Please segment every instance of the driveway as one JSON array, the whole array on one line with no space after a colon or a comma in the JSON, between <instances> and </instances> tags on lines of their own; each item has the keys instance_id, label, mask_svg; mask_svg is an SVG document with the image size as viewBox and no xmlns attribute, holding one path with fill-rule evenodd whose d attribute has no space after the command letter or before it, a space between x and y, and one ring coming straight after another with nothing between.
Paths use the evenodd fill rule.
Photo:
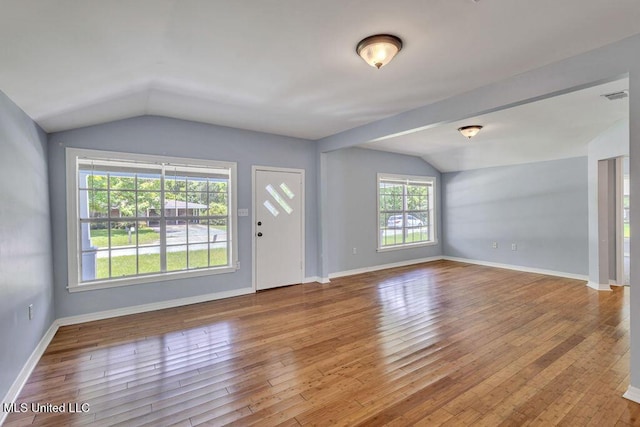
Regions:
<instances>
[{"instance_id":1,"label":"driveway","mask_svg":"<svg viewBox=\"0 0 640 427\"><path fill-rule=\"evenodd\" d=\"M211 227L209 233L207 225L195 224L189 224L189 244L202 244L202 249L205 249L208 241L214 242L210 248L223 248L227 246L227 231ZM184 251L184 246L172 246L175 245L186 245L187 241L187 232L186 225L167 225L167 252L175 252ZM133 244L132 246L119 246L117 251L112 253L112 256L119 256L136 255L136 248ZM140 246L137 251L138 255L153 254L159 254L160 248L156 246L152 247ZM97 251L97 258L107 258L109 255L109 251ZM159 233L159 227L152 227L155 231Z\"/></svg>"},{"instance_id":2,"label":"driveway","mask_svg":"<svg viewBox=\"0 0 640 427\"><path fill-rule=\"evenodd\" d=\"M209 240L213 242L226 240L226 230L221 230L210 226L210 233L208 234L208 226L199 224L189 224L189 243L201 243L209 241ZM187 244L187 231L185 225L166 225L167 237L167 245L183 244ZM159 232L159 228L154 228L155 232Z\"/></svg>"}]
</instances>

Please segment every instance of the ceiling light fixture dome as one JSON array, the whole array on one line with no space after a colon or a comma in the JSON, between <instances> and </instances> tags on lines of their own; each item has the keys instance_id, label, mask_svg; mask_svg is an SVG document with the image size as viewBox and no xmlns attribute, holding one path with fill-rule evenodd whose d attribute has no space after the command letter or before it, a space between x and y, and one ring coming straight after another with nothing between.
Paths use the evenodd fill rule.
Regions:
<instances>
[{"instance_id":1,"label":"ceiling light fixture dome","mask_svg":"<svg viewBox=\"0 0 640 427\"><path fill-rule=\"evenodd\" d=\"M468 125L470 126L465 126L458 128L458 130L461 134L469 139L470 139L479 133L479 131L484 127L480 125Z\"/></svg>"},{"instance_id":2,"label":"ceiling light fixture dome","mask_svg":"<svg viewBox=\"0 0 640 427\"><path fill-rule=\"evenodd\" d=\"M380 34L370 36L360 41L357 46L356 49L357 54L368 64L379 69L390 62L397 53L402 49L403 45L402 40L395 36L387 34Z\"/></svg>"}]
</instances>

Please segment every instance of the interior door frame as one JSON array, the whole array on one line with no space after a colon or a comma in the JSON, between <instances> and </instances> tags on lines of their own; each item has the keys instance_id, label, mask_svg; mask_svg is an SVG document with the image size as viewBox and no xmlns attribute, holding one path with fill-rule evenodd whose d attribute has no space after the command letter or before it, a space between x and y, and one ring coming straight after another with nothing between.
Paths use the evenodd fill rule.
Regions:
<instances>
[{"instance_id":1,"label":"interior door frame","mask_svg":"<svg viewBox=\"0 0 640 427\"><path fill-rule=\"evenodd\" d=\"M252 224L251 230L252 234L252 288L253 292L257 292L257 270L257 256L256 235L257 231L256 226L256 175L258 171L293 173L298 173L301 177L301 240L300 244L301 248L302 275L301 280L303 283L306 276L306 267L305 250L306 246L305 227L305 204L306 200L305 181L305 169L277 167L268 166L252 165L252 196L252 212L251 216Z\"/></svg>"},{"instance_id":2,"label":"interior door frame","mask_svg":"<svg viewBox=\"0 0 640 427\"><path fill-rule=\"evenodd\" d=\"M624 286L624 225L623 221L624 207L624 194L623 171L623 157L617 157L615 160L615 197L616 207L615 211L616 245L616 279L614 284L620 286Z\"/></svg>"}]
</instances>

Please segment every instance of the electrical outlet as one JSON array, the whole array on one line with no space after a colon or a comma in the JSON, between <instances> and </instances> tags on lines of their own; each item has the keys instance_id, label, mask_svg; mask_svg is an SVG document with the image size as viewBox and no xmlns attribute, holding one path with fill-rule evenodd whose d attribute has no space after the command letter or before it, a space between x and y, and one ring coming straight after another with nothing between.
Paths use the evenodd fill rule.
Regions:
<instances>
[{"instance_id":1,"label":"electrical outlet","mask_svg":"<svg viewBox=\"0 0 640 427\"><path fill-rule=\"evenodd\" d=\"M352 254L355 254L353 255L357 254L357 248L355 247L353 247L352 252Z\"/></svg>"},{"instance_id":2,"label":"electrical outlet","mask_svg":"<svg viewBox=\"0 0 640 427\"><path fill-rule=\"evenodd\" d=\"M490 246L494 249L497 249L498 247L498 243L494 241L493 243L492 241L492 246Z\"/></svg>"},{"instance_id":3,"label":"electrical outlet","mask_svg":"<svg viewBox=\"0 0 640 427\"><path fill-rule=\"evenodd\" d=\"M512 243L511 248L512 251L516 251L517 249L517 245L516 243Z\"/></svg>"},{"instance_id":4,"label":"electrical outlet","mask_svg":"<svg viewBox=\"0 0 640 427\"><path fill-rule=\"evenodd\" d=\"M28 307L28 314L29 320L32 320L33 318L33 304L30 304Z\"/></svg>"}]
</instances>

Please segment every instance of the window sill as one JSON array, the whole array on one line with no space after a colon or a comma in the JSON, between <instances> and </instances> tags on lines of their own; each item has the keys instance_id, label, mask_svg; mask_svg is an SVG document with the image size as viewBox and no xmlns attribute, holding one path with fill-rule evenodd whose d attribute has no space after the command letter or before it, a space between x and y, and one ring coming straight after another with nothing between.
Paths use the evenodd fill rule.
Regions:
<instances>
[{"instance_id":1,"label":"window sill","mask_svg":"<svg viewBox=\"0 0 640 427\"><path fill-rule=\"evenodd\" d=\"M158 274L135 277L130 277L119 279L114 279L88 282L84 284L69 285L67 288L70 293L104 289L118 287L161 282L165 281L186 279L189 278L236 272L239 268L231 267L222 267L213 269L204 269L188 271L180 271Z\"/></svg>"},{"instance_id":2,"label":"window sill","mask_svg":"<svg viewBox=\"0 0 640 427\"><path fill-rule=\"evenodd\" d=\"M393 246L389 246L375 249L378 252L387 252L421 247L434 246L438 244L437 240L433 241L407 244Z\"/></svg>"}]
</instances>

